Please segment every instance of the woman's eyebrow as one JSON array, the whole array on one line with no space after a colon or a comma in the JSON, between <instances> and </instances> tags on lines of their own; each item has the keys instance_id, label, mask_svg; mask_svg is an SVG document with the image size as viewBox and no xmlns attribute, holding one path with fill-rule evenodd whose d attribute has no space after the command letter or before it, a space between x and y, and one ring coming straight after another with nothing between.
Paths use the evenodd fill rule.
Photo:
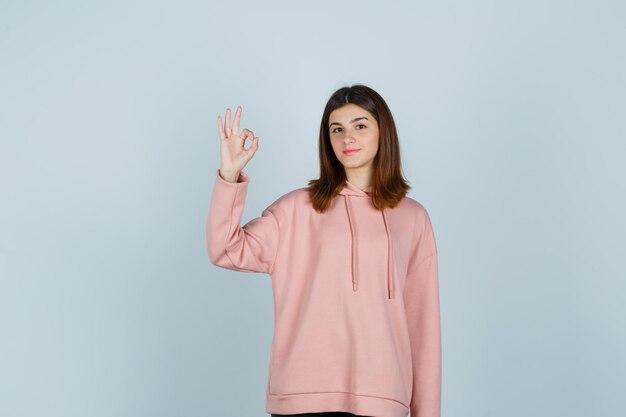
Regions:
<instances>
[{"instance_id":1,"label":"woman's eyebrow","mask_svg":"<svg viewBox=\"0 0 626 417\"><path fill-rule=\"evenodd\" d=\"M358 117L353 119L348 123L353 123L359 120L363 119L370 120L366 117ZM337 122L331 122L329 125L329 127L333 125L334 124L341 125L341 123Z\"/></svg>"}]
</instances>

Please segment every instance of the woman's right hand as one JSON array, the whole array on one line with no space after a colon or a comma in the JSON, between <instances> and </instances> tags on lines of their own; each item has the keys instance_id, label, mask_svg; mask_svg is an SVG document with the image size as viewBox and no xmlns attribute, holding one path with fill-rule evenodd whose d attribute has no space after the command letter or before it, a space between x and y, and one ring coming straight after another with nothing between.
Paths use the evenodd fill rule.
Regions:
<instances>
[{"instance_id":1,"label":"woman's right hand","mask_svg":"<svg viewBox=\"0 0 626 417\"><path fill-rule=\"evenodd\" d=\"M256 152L258 148L258 137L254 136L253 132L246 128L239 134L239 129L242 107L238 105L232 128L230 118L230 108L226 108L226 122L224 127L221 116L218 116L218 129L220 138L221 156L220 175L226 180L232 182L237 182L240 173ZM248 149L243 148L247 137L253 142Z\"/></svg>"}]
</instances>

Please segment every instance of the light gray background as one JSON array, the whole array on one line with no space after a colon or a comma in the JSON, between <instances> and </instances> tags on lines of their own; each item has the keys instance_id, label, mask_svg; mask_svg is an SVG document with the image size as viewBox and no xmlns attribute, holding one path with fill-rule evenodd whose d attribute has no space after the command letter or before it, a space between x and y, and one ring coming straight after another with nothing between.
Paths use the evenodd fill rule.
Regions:
<instances>
[{"instance_id":1,"label":"light gray background","mask_svg":"<svg viewBox=\"0 0 626 417\"><path fill-rule=\"evenodd\" d=\"M0 5L0 416L263 416L273 324L273 302L269 275L225 271L212 265L207 256L204 229L212 186L220 160L216 119L228 107L244 106L242 124L260 136L260 150L244 171L252 177L243 221L258 216L269 202L317 176L317 134L324 103L336 88L362 82L379 91L391 107L399 130L405 174L414 187L409 194L429 209L438 241L443 335L443 417L624 416L622 399L626 370L624 234L626 130L626 6L620 1L482 1L376 2L165 2L3 1Z\"/></svg>"}]
</instances>

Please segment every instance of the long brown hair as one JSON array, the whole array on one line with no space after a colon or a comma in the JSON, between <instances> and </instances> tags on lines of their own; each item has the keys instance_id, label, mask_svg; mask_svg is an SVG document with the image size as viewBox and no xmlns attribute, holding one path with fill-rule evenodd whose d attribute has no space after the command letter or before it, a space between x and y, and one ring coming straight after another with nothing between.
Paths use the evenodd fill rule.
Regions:
<instances>
[{"instance_id":1,"label":"long brown hair","mask_svg":"<svg viewBox=\"0 0 626 417\"><path fill-rule=\"evenodd\" d=\"M378 124L379 134L379 147L373 162L373 177L371 197L374 207L381 210L387 207L393 208L405 197L407 192L411 187L403 177L401 164L400 147L396 127L391 112L383 98L371 88L362 84L356 84L337 89L329 99L325 107L320 125L319 146L320 178L309 180L307 189L311 203L316 210L322 213L328 209L333 198L343 189L346 178L345 169L334 153L330 140L329 117L334 110L348 104L355 104L366 110L373 115Z\"/></svg>"}]
</instances>

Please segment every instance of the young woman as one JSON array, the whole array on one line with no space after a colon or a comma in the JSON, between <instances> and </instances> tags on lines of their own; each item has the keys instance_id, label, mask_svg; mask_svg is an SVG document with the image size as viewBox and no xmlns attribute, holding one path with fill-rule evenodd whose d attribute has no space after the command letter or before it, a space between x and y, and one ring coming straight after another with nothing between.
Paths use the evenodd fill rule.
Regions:
<instances>
[{"instance_id":1,"label":"young woman","mask_svg":"<svg viewBox=\"0 0 626 417\"><path fill-rule=\"evenodd\" d=\"M328 100L322 116L319 137L320 176L303 187L280 196L257 217L240 227L250 177L242 171L259 148L259 138L249 129L239 130L242 108L238 106L232 126L228 108L224 125L218 115L222 165L216 172L206 228L208 254L213 265L237 271L267 273L271 277L274 300L274 332L268 373L266 412L272 415L406 417L440 417L441 347L437 250L429 214L423 205L405 195L410 188L402 176L400 148L393 117L383 98L371 88L360 84L338 89ZM250 149L243 147L247 137L251 140Z\"/></svg>"}]
</instances>

